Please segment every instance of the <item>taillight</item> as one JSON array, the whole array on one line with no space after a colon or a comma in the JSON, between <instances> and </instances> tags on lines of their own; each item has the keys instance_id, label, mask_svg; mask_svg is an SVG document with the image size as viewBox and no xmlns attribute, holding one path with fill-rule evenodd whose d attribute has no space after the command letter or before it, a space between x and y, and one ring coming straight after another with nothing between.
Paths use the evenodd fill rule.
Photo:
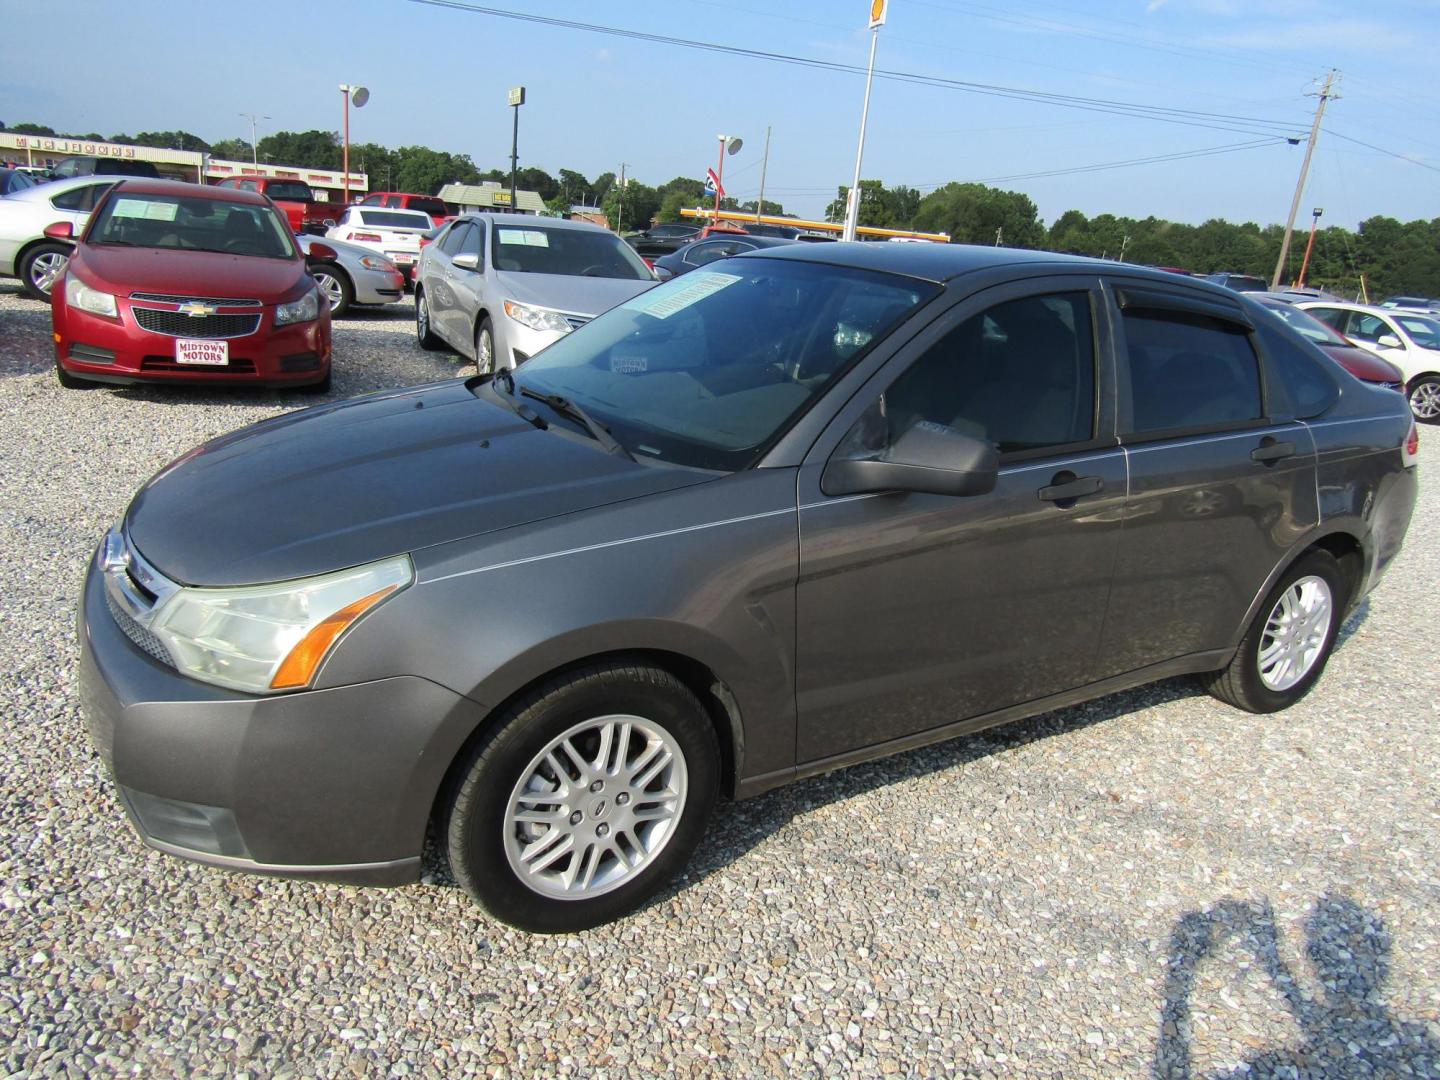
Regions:
<instances>
[{"instance_id":1,"label":"taillight","mask_svg":"<svg viewBox=\"0 0 1440 1080\"><path fill-rule=\"evenodd\" d=\"M358 232L351 234L350 240L358 242L368 242L379 243L383 242L382 236L378 234Z\"/></svg>"},{"instance_id":2,"label":"taillight","mask_svg":"<svg viewBox=\"0 0 1440 1080\"><path fill-rule=\"evenodd\" d=\"M1415 465L1418 460L1419 437L1417 425L1412 421L1410 431L1402 449L1402 463L1406 468Z\"/></svg>"}]
</instances>

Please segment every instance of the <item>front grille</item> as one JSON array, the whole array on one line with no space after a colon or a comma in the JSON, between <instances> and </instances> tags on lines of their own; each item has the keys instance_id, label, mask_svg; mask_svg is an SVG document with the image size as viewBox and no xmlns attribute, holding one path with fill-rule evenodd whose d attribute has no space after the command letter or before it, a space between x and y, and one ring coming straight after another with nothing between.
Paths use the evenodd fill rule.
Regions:
<instances>
[{"instance_id":1,"label":"front grille","mask_svg":"<svg viewBox=\"0 0 1440 1080\"><path fill-rule=\"evenodd\" d=\"M170 667L175 667L173 659L167 648L157 636L140 625L115 602L108 589L105 589L105 597L107 606L118 627L135 645L154 659Z\"/></svg>"},{"instance_id":2,"label":"front grille","mask_svg":"<svg viewBox=\"0 0 1440 1080\"><path fill-rule=\"evenodd\" d=\"M212 373L236 375L256 373L256 366L253 360L232 357L227 365L201 365L177 363L173 357L159 356L147 356L142 358L141 367L142 372L167 372Z\"/></svg>"},{"instance_id":3,"label":"front grille","mask_svg":"<svg viewBox=\"0 0 1440 1080\"><path fill-rule=\"evenodd\" d=\"M132 293L131 299L136 301L172 304L201 303L209 306L240 307L262 307L262 302L256 299L222 298L150 293Z\"/></svg>"},{"instance_id":4,"label":"front grille","mask_svg":"<svg viewBox=\"0 0 1440 1080\"><path fill-rule=\"evenodd\" d=\"M569 323L572 329L577 329L591 321L591 317L574 315L564 315L565 320Z\"/></svg>"},{"instance_id":5,"label":"front grille","mask_svg":"<svg viewBox=\"0 0 1440 1080\"><path fill-rule=\"evenodd\" d=\"M182 313L148 308L134 307L132 311L139 326L147 331L177 337L212 339L236 338L252 334L258 329L261 318L259 313L224 314L219 313L195 317Z\"/></svg>"}]
</instances>

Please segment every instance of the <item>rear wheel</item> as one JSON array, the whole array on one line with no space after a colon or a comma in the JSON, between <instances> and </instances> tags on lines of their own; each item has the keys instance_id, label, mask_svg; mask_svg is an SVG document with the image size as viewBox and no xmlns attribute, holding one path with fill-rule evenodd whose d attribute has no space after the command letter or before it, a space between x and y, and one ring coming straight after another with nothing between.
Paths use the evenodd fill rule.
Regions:
<instances>
[{"instance_id":1,"label":"rear wheel","mask_svg":"<svg viewBox=\"0 0 1440 1080\"><path fill-rule=\"evenodd\" d=\"M1339 565L1327 552L1316 550L1301 557L1283 576L1264 601L1229 666L1215 676L1208 688L1214 696L1248 712L1269 713L1289 707L1308 693L1323 672L1347 608L1348 589Z\"/></svg>"},{"instance_id":2,"label":"rear wheel","mask_svg":"<svg viewBox=\"0 0 1440 1080\"><path fill-rule=\"evenodd\" d=\"M423 290L417 289L415 294L416 324L417 342L422 349L434 351L443 348L443 342L434 333L431 325L428 298Z\"/></svg>"},{"instance_id":3,"label":"rear wheel","mask_svg":"<svg viewBox=\"0 0 1440 1080\"><path fill-rule=\"evenodd\" d=\"M329 301L332 317L342 317L354 301L354 289L349 279L342 270L332 264L321 264L312 271L312 275Z\"/></svg>"},{"instance_id":4,"label":"rear wheel","mask_svg":"<svg viewBox=\"0 0 1440 1080\"><path fill-rule=\"evenodd\" d=\"M1420 422L1432 424L1440 423L1440 375L1424 375L1413 381L1408 388L1408 397L1413 416Z\"/></svg>"},{"instance_id":5,"label":"rear wheel","mask_svg":"<svg viewBox=\"0 0 1440 1080\"><path fill-rule=\"evenodd\" d=\"M488 317L482 317L476 328L475 335L475 361L478 375L494 374L496 363L492 324Z\"/></svg>"},{"instance_id":6,"label":"rear wheel","mask_svg":"<svg viewBox=\"0 0 1440 1080\"><path fill-rule=\"evenodd\" d=\"M16 269L24 292L33 299L48 301L53 287L65 270L71 249L64 245L56 243L41 243L30 249L22 258Z\"/></svg>"},{"instance_id":7,"label":"rear wheel","mask_svg":"<svg viewBox=\"0 0 1440 1080\"><path fill-rule=\"evenodd\" d=\"M615 664L583 669L547 683L513 705L462 765L449 814L447 837L451 866L459 883L493 916L520 929L550 933L578 931L628 915L664 887L684 866L702 834L718 788L718 750L714 730L699 700L672 675L656 668Z\"/></svg>"}]
</instances>

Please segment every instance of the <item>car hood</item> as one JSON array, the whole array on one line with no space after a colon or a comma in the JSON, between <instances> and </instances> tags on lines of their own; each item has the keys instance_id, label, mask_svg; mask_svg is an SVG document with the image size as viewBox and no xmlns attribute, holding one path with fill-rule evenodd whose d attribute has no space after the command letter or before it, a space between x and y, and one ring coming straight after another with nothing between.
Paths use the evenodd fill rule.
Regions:
<instances>
[{"instance_id":1,"label":"car hood","mask_svg":"<svg viewBox=\"0 0 1440 1080\"><path fill-rule=\"evenodd\" d=\"M495 278L504 298L564 312L595 317L658 284L652 280L643 280L496 271Z\"/></svg>"},{"instance_id":2,"label":"car hood","mask_svg":"<svg viewBox=\"0 0 1440 1080\"><path fill-rule=\"evenodd\" d=\"M286 580L349 567L404 552L706 481L710 474L638 464L605 452L586 437L536 429L502 406L475 396L464 382L454 381L339 402L274 418L205 443L170 464L142 488L127 510L126 525L132 543L160 572L184 584L219 586Z\"/></svg>"},{"instance_id":3,"label":"car hood","mask_svg":"<svg viewBox=\"0 0 1440 1080\"><path fill-rule=\"evenodd\" d=\"M308 278L303 259L277 259L212 252L82 244L79 249L78 262L86 277L97 287L123 296L141 292L256 299L266 303L287 301Z\"/></svg>"},{"instance_id":4,"label":"car hood","mask_svg":"<svg viewBox=\"0 0 1440 1080\"><path fill-rule=\"evenodd\" d=\"M1357 346L1348 344L1334 344L1326 342L1320 345L1329 355L1354 376L1364 381L1375 382L1404 383L1404 377L1400 370L1392 363Z\"/></svg>"}]
</instances>

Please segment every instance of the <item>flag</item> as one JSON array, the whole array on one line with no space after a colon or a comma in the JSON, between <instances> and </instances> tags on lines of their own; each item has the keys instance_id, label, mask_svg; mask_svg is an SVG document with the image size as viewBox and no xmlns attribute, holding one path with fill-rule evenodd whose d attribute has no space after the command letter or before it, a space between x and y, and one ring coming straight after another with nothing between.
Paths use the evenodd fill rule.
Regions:
<instances>
[{"instance_id":1,"label":"flag","mask_svg":"<svg viewBox=\"0 0 1440 1080\"><path fill-rule=\"evenodd\" d=\"M718 176L712 167L707 170L707 193L712 192L718 193L719 197L723 199L725 196L725 192Z\"/></svg>"}]
</instances>

